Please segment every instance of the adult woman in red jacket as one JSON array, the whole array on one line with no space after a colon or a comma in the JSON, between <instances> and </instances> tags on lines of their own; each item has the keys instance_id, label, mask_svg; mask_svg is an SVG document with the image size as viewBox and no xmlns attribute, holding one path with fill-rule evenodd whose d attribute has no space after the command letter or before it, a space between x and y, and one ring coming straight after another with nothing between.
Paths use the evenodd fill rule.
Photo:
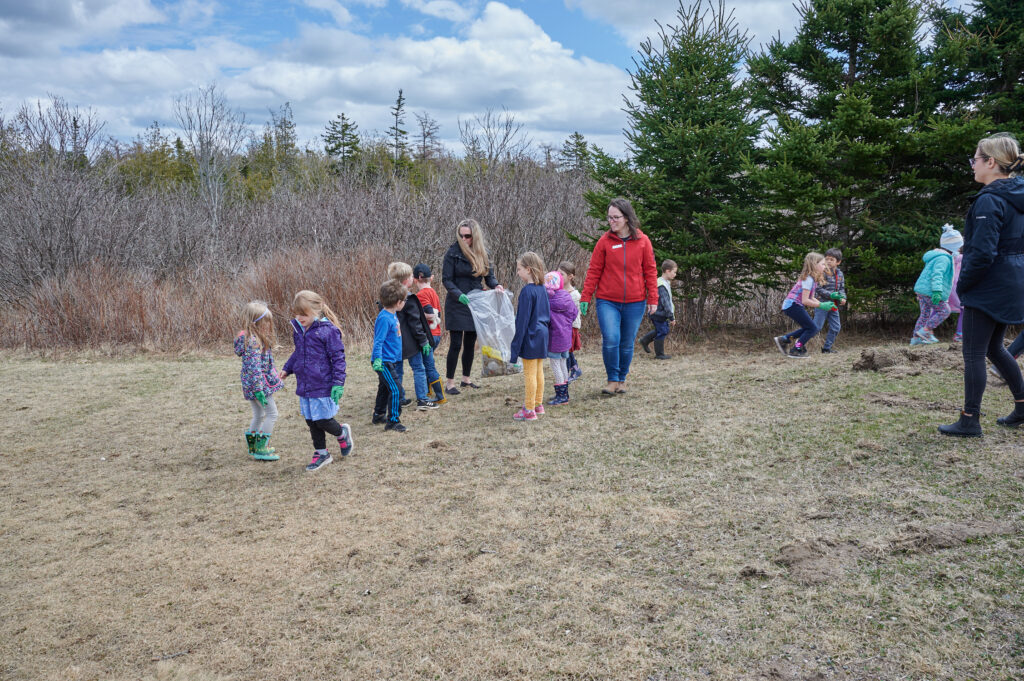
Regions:
<instances>
[{"instance_id":1,"label":"adult woman in red jacket","mask_svg":"<svg viewBox=\"0 0 1024 681\"><path fill-rule=\"evenodd\" d=\"M626 393L625 382L632 360L636 335L644 314L656 310L658 301L656 264L650 239L639 230L639 223L630 202L622 198L611 200L607 213L609 229L596 243L586 276L581 296L581 312L585 315L592 299L596 298L596 306L602 337L602 351L607 377L607 385L601 392L607 395Z\"/></svg>"}]
</instances>

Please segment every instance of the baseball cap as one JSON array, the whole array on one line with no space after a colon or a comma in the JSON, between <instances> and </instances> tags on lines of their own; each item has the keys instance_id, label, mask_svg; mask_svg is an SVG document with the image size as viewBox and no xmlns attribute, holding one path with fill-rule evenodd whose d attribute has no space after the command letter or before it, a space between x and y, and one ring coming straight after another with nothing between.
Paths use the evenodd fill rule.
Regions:
<instances>
[{"instance_id":1,"label":"baseball cap","mask_svg":"<svg viewBox=\"0 0 1024 681\"><path fill-rule=\"evenodd\" d=\"M432 276L432 272L428 265L421 263L416 265L413 269L413 276L418 279Z\"/></svg>"}]
</instances>

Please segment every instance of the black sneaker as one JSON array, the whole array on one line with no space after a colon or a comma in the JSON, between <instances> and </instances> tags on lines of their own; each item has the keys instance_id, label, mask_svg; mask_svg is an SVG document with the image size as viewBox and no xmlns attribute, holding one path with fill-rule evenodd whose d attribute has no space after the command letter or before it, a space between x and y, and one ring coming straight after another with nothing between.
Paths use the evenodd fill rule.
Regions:
<instances>
[{"instance_id":1,"label":"black sneaker","mask_svg":"<svg viewBox=\"0 0 1024 681\"><path fill-rule=\"evenodd\" d=\"M337 439L340 449L341 456L345 457L349 455L353 447L353 440L349 424L345 423L341 424L342 433Z\"/></svg>"},{"instance_id":2,"label":"black sneaker","mask_svg":"<svg viewBox=\"0 0 1024 681\"><path fill-rule=\"evenodd\" d=\"M385 414L374 413L372 417L371 423L375 425L383 424L387 422L387 419Z\"/></svg>"},{"instance_id":3,"label":"black sneaker","mask_svg":"<svg viewBox=\"0 0 1024 681\"><path fill-rule=\"evenodd\" d=\"M791 340L783 336L779 336L773 338L775 344L778 349L783 356L787 356L787 349Z\"/></svg>"},{"instance_id":4,"label":"black sneaker","mask_svg":"<svg viewBox=\"0 0 1024 681\"><path fill-rule=\"evenodd\" d=\"M406 432L407 428L399 420L394 422L389 422L385 427L385 431Z\"/></svg>"},{"instance_id":5,"label":"black sneaker","mask_svg":"<svg viewBox=\"0 0 1024 681\"><path fill-rule=\"evenodd\" d=\"M807 351L805 347L793 347L787 354L786 352L786 357L791 358L807 358Z\"/></svg>"},{"instance_id":6,"label":"black sneaker","mask_svg":"<svg viewBox=\"0 0 1024 681\"><path fill-rule=\"evenodd\" d=\"M308 472L316 471L332 462L333 460L329 452L322 453L315 452L312 461L304 468Z\"/></svg>"},{"instance_id":7,"label":"black sneaker","mask_svg":"<svg viewBox=\"0 0 1024 681\"><path fill-rule=\"evenodd\" d=\"M836 352L832 349L832 348L822 347L820 351L824 354L832 354Z\"/></svg>"},{"instance_id":8,"label":"black sneaker","mask_svg":"<svg viewBox=\"0 0 1024 681\"><path fill-rule=\"evenodd\" d=\"M430 409L438 409L439 405L435 401L427 399L417 399L417 410L424 411Z\"/></svg>"},{"instance_id":9,"label":"black sneaker","mask_svg":"<svg viewBox=\"0 0 1024 681\"><path fill-rule=\"evenodd\" d=\"M414 401L410 398L405 398L401 400L401 406L405 407L409 405Z\"/></svg>"}]
</instances>

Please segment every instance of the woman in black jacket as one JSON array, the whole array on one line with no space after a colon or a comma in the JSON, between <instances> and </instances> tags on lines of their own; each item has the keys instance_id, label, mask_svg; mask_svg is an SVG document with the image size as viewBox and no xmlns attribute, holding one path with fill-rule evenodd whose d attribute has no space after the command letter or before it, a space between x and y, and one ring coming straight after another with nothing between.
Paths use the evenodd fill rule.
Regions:
<instances>
[{"instance_id":1,"label":"woman in black jacket","mask_svg":"<svg viewBox=\"0 0 1024 681\"><path fill-rule=\"evenodd\" d=\"M484 283L490 289L501 292L503 288L494 277L493 267L488 258L481 228L474 219L465 219L457 226L457 241L448 250L443 258L442 282L447 291L444 307L445 325L449 332L450 344L446 361L446 393L451 394L460 394L454 380L460 348L462 352L462 375L460 387L477 388L470 377L477 334L466 294L470 291L483 289Z\"/></svg>"},{"instance_id":2,"label":"woman in black jacket","mask_svg":"<svg viewBox=\"0 0 1024 681\"><path fill-rule=\"evenodd\" d=\"M1024 179L1016 175L1024 170L1024 156L1012 135L1000 133L980 141L970 163L974 171L974 179L985 186L973 198L965 223L963 256L957 291L963 311L963 342L965 397L963 409L958 422L938 427L942 434L963 437L980 437L982 432L979 420L981 403L986 381L986 355L1004 378L1015 399L1013 413L996 421L1002 426L1016 427L1024 423L1024 380L1017 362L1004 347L1006 325L1024 323Z\"/></svg>"}]
</instances>

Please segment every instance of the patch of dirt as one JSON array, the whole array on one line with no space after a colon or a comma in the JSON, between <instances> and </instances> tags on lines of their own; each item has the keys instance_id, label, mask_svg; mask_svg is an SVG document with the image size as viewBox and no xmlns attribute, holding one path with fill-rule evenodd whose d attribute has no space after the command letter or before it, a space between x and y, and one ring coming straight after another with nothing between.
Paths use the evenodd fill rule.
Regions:
<instances>
[{"instance_id":1,"label":"patch of dirt","mask_svg":"<svg viewBox=\"0 0 1024 681\"><path fill-rule=\"evenodd\" d=\"M991 536L1014 534L1013 524L993 521L978 521L976 522L943 524L925 528L912 525L907 526L902 533L890 542L889 547L891 551L899 553L913 553L952 548L962 545L971 540Z\"/></svg>"},{"instance_id":2,"label":"patch of dirt","mask_svg":"<svg viewBox=\"0 0 1024 681\"><path fill-rule=\"evenodd\" d=\"M838 543L822 538L803 541L781 547L776 563L788 568L789 576L796 581L805 584L816 584L826 582L841 577L846 569L856 563L862 552L858 546L851 542Z\"/></svg>"},{"instance_id":3,"label":"patch of dirt","mask_svg":"<svg viewBox=\"0 0 1024 681\"><path fill-rule=\"evenodd\" d=\"M931 401L917 399L903 394L893 393L868 393L863 397L869 402L889 407L922 409L933 411L954 411L958 408L956 404Z\"/></svg>"},{"instance_id":4,"label":"patch of dirt","mask_svg":"<svg viewBox=\"0 0 1024 681\"><path fill-rule=\"evenodd\" d=\"M925 373L939 373L956 368L962 368L962 356L958 345L950 345L944 348L934 347L912 349L908 348L866 348L861 351L861 357L852 366L852 371L870 371L881 372L894 377L916 376Z\"/></svg>"},{"instance_id":5,"label":"patch of dirt","mask_svg":"<svg viewBox=\"0 0 1024 681\"><path fill-rule=\"evenodd\" d=\"M769 579L769 574L763 569L752 566L746 566L740 570L740 577L747 579L755 578L760 579Z\"/></svg>"}]
</instances>

